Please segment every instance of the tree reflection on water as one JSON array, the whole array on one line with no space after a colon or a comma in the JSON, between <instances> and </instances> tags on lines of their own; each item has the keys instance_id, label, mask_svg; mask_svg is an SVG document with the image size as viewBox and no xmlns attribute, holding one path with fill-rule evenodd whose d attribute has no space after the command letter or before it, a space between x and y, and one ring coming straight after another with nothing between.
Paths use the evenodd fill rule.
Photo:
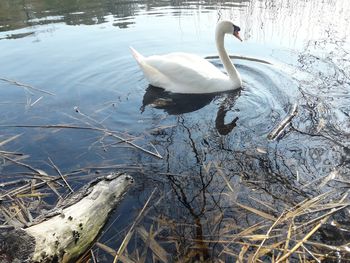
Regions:
<instances>
[{"instance_id":1,"label":"tree reflection on water","mask_svg":"<svg viewBox=\"0 0 350 263\"><path fill-rule=\"evenodd\" d=\"M220 115L232 111L233 99L227 108L222 98L215 119L194 119L192 115L176 111L176 104L160 105L152 105L156 108L164 110L170 114L178 114L176 126L166 129L161 135L156 135L156 139L165 154L166 168L165 175L171 186L171 193L165 197L166 201L155 210L160 214L157 222L168 229L167 235L160 235L159 240L163 239L176 244L178 259L186 261L206 260L218 257L227 261L241 258L250 261L262 239L270 252L261 253L269 260L275 257L283 258L283 252L273 251L272 247L287 244L288 234L292 235L290 246L297 246L299 241L313 228L318 231L302 245L310 252L308 257L321 259L325 257L320 255L327 252L330 260L346 260L349 256L346 251L349 240L349 231L347 204L349 163L349 107L348 101L350 88L349 75L349 54L345 48L346 43L330 37L317 42L317 49L326 48L330 53L324 57L313 55L314 46L307 45L304 51L299 54L294 69L303 71L306 75L295 75L300 84L299 112L285 132L275 141L268 141L266 137L252 138L252 130L240 123L239 112L230 112L238 115L228 126L233 128L227 133L220 131L217 125L226 119ZM274 228L275 236L269 231ZM339 248L342 253L333 252ZM294 232L287 228L299 230ZM268 237L260 236L270 233ZM266 223L268 227L260 227Z\"/></svg>"}]
</instances>

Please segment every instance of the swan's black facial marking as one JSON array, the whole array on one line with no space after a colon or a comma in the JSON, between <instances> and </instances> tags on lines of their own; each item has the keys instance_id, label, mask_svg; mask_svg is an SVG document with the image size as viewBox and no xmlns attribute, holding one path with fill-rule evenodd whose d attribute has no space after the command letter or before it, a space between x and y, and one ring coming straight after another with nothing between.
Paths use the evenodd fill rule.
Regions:
<instances>
[{"instance_id":1,"label":"swan's black facial marking","mask_svg":"<svg viewBox=\"0 0 350 263\"><path fill-rule=\"evenodd\" d=\"M235 25L233 25L234 34L235 32L239 32L240 31L240 27L239 27Z\"/></svg>"},{"instance_id":2,"label":"swan's black facial marking","mask_svg":"<svg viewBox=\"0 0 350 263\"><path fill-rule=\"evenodd\" d=\"M243 41L240 36L239 33L240 29L241 28L235 25L233 25L233 31L234 29L233 34L233 35L241 41Z\"/></svg>"}]
</instances>

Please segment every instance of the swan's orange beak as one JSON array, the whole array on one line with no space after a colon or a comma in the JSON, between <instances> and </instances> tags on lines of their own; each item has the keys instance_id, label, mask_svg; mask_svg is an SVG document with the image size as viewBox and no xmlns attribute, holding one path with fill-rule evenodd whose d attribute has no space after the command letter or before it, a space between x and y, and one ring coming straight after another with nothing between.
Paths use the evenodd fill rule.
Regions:
<instances>
[{"instance_id":1,"label":"swan's orange beak","mask_svg":"<svg viewBox=\"0 0 350 263\"><path fill-rule=\"evenodd\" d=\"M239 33L239 31L234 31L233 35L241 41L243 41L240 36Z\"/></svg>"}]
</instances>

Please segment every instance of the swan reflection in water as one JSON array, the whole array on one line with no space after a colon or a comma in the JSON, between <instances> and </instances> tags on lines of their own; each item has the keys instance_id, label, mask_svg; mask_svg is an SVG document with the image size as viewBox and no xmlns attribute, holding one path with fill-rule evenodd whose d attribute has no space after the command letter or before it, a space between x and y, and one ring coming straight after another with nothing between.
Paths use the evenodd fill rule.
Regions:
<instances>
[{"instance_id":1,"label":"swan reflection in water","mask_svg":"<svg viewBox=\"0 0 350 263\"><path fill-rule=\"evenodd\" d=\"M220 105L216 115L215 124L217 131L222 135L228 135L236 125L238 117L235 117L230 123L225 123L225 116L232 108L236 100L240 95L241 89L230 91L217 93L197 94L184 94L168 92L161 88L159 88L149 85L143 97L143 104L141 108L141 112L144 112L146 106L150 106L157 109L161 109L170 115L178 115L196 111L204 107L216 98L224 97L224 98Z\"/></svg>"}]
</instances>

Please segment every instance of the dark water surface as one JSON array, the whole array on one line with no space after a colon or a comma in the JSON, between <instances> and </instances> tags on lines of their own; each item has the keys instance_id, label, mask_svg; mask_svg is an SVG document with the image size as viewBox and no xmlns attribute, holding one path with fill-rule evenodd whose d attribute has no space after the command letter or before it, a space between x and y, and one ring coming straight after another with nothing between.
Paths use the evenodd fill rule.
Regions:
<instances>
[{"instance_id":1,"label":"dark water surface","mask_svg":"<svg viewBox=\"0 0 350 263\"><path fill-rule=\"evenodd\" d=\"M259 1L178 1L54 0L0 0L0 142L14 135L22 135L0 149L20 152L30 156L25 162L50 174L55 174L48 157L65 173L82 169L89 175L68 180L76 190L98 173L106 173L118 167L134 176L136 183L112 217L108 230L100 240L113 248L118 248L127 228L134 219L153 190L157 188L149 213L140 224L149 231L151 225L157 226L166 220L168 225L158 238L171 260L195 261L199 252L192 252L200 247L202 259L220 258L225 261L235 256L224 253L219 239L226 233L233 234L227 228L227 222L232 226L232 231L238 231L259 221L254 214L234 205L234 201L261 210L266 209L277 217L285 209L305 199L339 187L334 181L348 181L350 162L350 57L349 53L350 21L350 5L347 0ZM233 60L242 76L243 86L241 91L209 95L183 95L166 93L159 89L150 87L130 53L129 45L145 55L160 54L176 51L190 52L203 56L216 55L214 33L216 22L223 19L230 19L241 27L242 43L233 38L226 37L226 47L230 54L243 57ZM108 129L150 151L159 152L163 160L95 131L69 129L4 127L14 125L55 125L60 124ZM266 137L287 115L294 104L298 104L298 114L276 140L270 140ZM1 181L5 181L21 169L0 164ZM136 247L142 247L143 242L135 241L130 246L130 253ZM34 88L21 87L6 80L12 80L29 85ZM349 243L349 239L339 236L337 245ZM348 211L343 211L338 222L350 216ZM211 62L222 69L221 61L210 58ZM272 64L244 59L250 57L267 61ZM227 180L232 184L234 194L228 189ZM111 261L112 257L105 255L100 260ZM321 242L333 244L330 237ZM230 248L238 255L241 250ZM268 208L257 201L269 204ZM345 222L343 228L350 227Z\"/></svg>"}]
</instances>

